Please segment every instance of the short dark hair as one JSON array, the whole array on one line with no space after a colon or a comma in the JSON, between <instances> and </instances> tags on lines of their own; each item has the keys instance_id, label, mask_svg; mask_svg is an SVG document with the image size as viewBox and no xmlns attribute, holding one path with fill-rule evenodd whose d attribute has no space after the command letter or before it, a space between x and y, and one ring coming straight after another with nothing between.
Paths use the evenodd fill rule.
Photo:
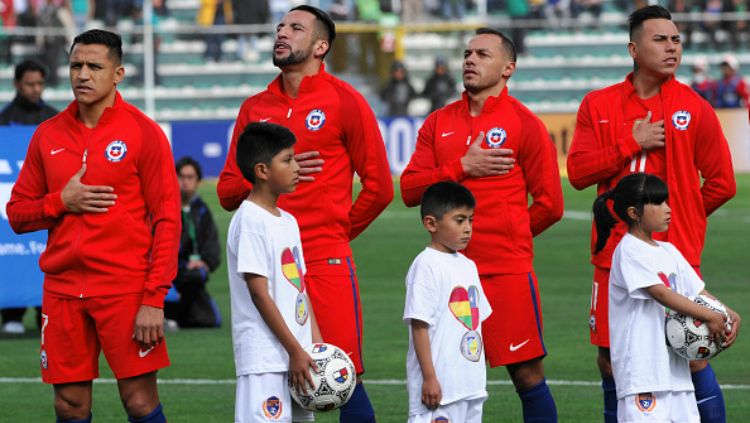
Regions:
<instances>
[{"instance_id":1,"label":"short dark hair","mask_svg":"<svg viewBox=\"0 0 750 423\"><path fill-rule=\"evenodd\" d=\"M31 59L27 59L19 63L15 66L14 75L14 80L19 83L23 78L26 72L40 72L45 80L47 76L47 68L43 64L36 60Z\"/></svg>"},{"instance_id":2,"label":"short dark hair","mask_svg":"<svg viewBox=\"0 0 750 423\"><path fill-rule=\"evenodd\" d=\"M476 205L476 201L470 190L459 183L448 181L436 183L429 187L422 195L420 212L423 219L429 215L433 216L439 220L447 213L452 210L462 207L474 209Z\"/></svg>"},{"instance_id":3,"label":"short dark hair","mask_svg":"<svg viewBox=\"0 0 750 423\"><path fill-rule=\"evenodd\" d=\"M122 61L123 54L122 47L122 38L117 34L109 31L98 29L93 29L82 33L75 37L70 49L69 54L71 54L76 44L81 44L88 45L95 44L107 46L110 59L116 59L115 62L119 65Z\"/></svg>"},{"instance_id":4,"label":"short dark hair","mask_svg":"<svg viewBox=\"0 0 750 423\"><path fill-rule=\"evenodd\" d=\"M270 166L273 157L283 150L291 147L295 144L296 139L293 133L285 127L270 123L254 122L247 125L237 140L236 161L244 178L255 184L255 175L254 168L259 163L263 163Z\"/></svg>"},{"instance_id":5,"label":"short dark hair","mask_svg":"<svg viewBox=\"0 0 750 423\"><path fill-rule=\"evenodd\" d=\"M597 253L605 247L611 230L617 222L607 206L607 200L613 200L613 210L620 220L626 223L629 228L636 223L628 214L627 210L633 206L639 216L643 214L644 206L648 204L659 205L668 199L668 187L660 178L654 175L642 173L636 173L622 177L614 188L598 196L593 205L593 214L597 235L597 239L594 252Z\"/></svg>"},{"instance_id":6,"label":"short dark hair","mask_svg":"<svg viewBox=\"0 0 750 423\"><path fill-rule=\"evenodd\" d=\"M671 21L672 17L670 12L665 8L659 5L651 5L636 10L630 14L628 19L629 27L629 36L630 41L633 41L637 33L642 29L644 21L652 19L665 19Z\"/></svg>"},{"instance_id":7,"label":"short dark hair","mask_svg":"<svg viewBox=\"0 0 750 423\"><path fill-rule=\"evenodd\" d=\"M511 38L506 35L502 32L498 30L486 27L482 27L475 30L475 35L483 35L485 34L494 35L500 38L502 42L501 47L505 52L508 56L512 62L516 62L517 58L517 53L515 45Z\"/></svg>"},{"instance_id":8,"label":"short dark hair","mask_svg":"<svg viewBox=\"0 0 750 423\"><path fill-rule=\"evenodd\" d=\"M196 160L189 156L184 156L178 160L175 164L177 174L179 174L182 168L188 166L192 166L195 170L199 181L202 180L202 169L200 165Z\"/></svg>"},{"instance_id":9,"label":"short dark hair","mask_svg":"<svg viewBox=\"0 0 750 423\"><path fill-rule=\"evenodd\" d=\"M324 55L325 56L331 49L336 36L336 32L335 23L328 13L316 7L308 5L300 5L290 9L290 12L298 10L307 12L312 14L316 17L315 21L317 26L316 31L322 32L329 44L329 48Z\"/></svg>"}]
</instances>

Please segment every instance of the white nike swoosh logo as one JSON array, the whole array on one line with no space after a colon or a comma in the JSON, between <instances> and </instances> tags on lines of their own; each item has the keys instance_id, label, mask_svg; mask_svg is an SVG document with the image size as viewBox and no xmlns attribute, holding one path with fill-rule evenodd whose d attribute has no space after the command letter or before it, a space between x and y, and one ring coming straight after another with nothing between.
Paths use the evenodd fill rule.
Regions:
<instances>
[{"instance_id":1,"label":"white nike swoosh logo","mask_svg":"<svg viewBox=\"0 0 750 423\"><path fill-rule=\"evenodd\" d=\"M259 122L266 122L272 119L271 117L267 117L267 118L260 119Z\"/></svg>"},{"instance_id":2,"label":"white nike swoosh logo","mask_svg":"<svg viewBox=\"0 0 750 423\"><path fill-rule=\"evenodd\" d=\"M154 348L155 347L152 347L146 350L139 349L139 353L138 354L140 358L143 358L149 354Z\"/></svg>"},{"instance_id":3,"label":"white nike swoosh logo","mask_svg":"<svg viewBox=\"0 0 750 423\"><path fill-rule=\"evenodd\" d=\"M50 152L51 155L55 155L65 150L65 148L61 148L59 149L52 149Z\"/></svg>"},{"instance_id":4,"label":"white nike swoosh logo","mask_svg":"<svg viewBox=\"0 0 750 423\"><path fill-rule=\"evenodd\" d=\"M607 123L610 121L608 120L600 120L599 123Z\"/></svg>"},{"instance_id":5,"label":"white nike swoosh logo","mask_svg":"<svg viewBox=\"0 0 750 423\"><path fill-rule=\"evenodd\" d=\"M703 403L711 400L717 398L717 395L714 395L697 401L698 406L699 405Z\"/></svg>"},{"instance_id":6,"label":"white nike swoosh logo","mask_svg":"<svg viewBox=\"0 0 750 423\"><path fill-rule=\"evenodd\" d=\"M521 348L525 345L531 340L529 339L528 339L517 345L515 345L511 343L509 347L509 350L512 352L516 351Z\"/></svg>"},{"instance_id":7,"label":"white nike swoosh logo","mask_svg":"<svg viewBox=\"0 0 750 423\"><path fill-rule=\"evenodd\" d=\"M446 137L451 135L456 131L452 131L450 132L444 132L442 133L442 137Z\"/></svg>"}]
</instances>

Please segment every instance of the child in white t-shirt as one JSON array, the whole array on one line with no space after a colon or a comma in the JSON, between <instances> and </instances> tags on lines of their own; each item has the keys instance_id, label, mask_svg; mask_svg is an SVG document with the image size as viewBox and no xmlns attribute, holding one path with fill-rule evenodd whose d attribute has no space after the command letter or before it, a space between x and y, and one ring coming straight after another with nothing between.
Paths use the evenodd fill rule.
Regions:
<instances>
[{"instance_id":1,"label":"child in white t-shirt","mask_svg":"<svg viewBox=\"0 0 750 423\"><path fill-rule=\"evenodd\" d=\"M321 337L305 289L304 275L305 267L297 221L293 216L276 206L279 195L294 191L299 180L299 167L294 158L295 136L286 128L268 123L251 123L245 128L237 143L237 163L244 177L254 185L252 191L234 215L229 226L227 241L227 259L231 301L232 331L237 380L235 422L264 422L269 420L292 421L313 421L312 413L304 410L291 400L290 387L304 391L313 385L308 369L317 367L311 357L303 350L303 346L320 341Z\"/></svg>"},{"instance_id":2,"label":"child in white t-shirt","mask_svg":"<svg viewBox=\"0 0 750 423\"><path fill-rule=\"evenodd\" d=\"M431 244L414 259L406 278L406 299L403 319L410 326L410 341L407 359L407 385L409 396L409 423L428 423L436 421L482 423L482 406L487 397L485 360L481 335L481 322L487 318L492 310L483 292L475 263L457 251L466 248L471 236L475 202L470 190L455 182L440 182L426 189L421 202L422 223L431 235Z\"/></svg>"},{"instance_id":3,"label":"child in white t-shirt","mask_svg":"<svg viewBox=\"0 0 750 423\"><path fill-rule=\"evenodd\" d=\"M629 175L621 179L615 188L599 196L593 205L597 234L596 252L603 248L616 221L608 207L607 200L613 200L613 209L618 217L628 225L628 232L617 246L613 255L610 277L609 304L610 351L618 401L618 422L662 422L685 423L700 422L688 360L677 355L667 344L665 336L665 307L692 316L705 322L715 340L729 347L738 335L736 325L731 332L726 329L724 315L696 304L686 297L700 294L709 295L700 276L672 244L654 240L651 233L667 231L670 220L670 208L667 204L668 195L667 186L656 176L639 173ZM730 311L730 318L738 318L734 311Z\"/></svg>"}]
</instances>

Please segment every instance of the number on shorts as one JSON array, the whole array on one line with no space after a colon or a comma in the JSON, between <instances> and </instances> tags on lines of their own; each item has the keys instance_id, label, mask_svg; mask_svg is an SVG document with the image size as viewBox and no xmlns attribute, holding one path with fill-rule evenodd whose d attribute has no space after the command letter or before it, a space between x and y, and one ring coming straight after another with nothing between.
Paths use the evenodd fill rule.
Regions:
<instances>
[{"instance_id":1,"label":"number on shorts","mask_svg":"<svg viewBox=\"0 0 750 423\"><path fill-rule=\"evenodd\" d=\"M594 281L593 282L592 286L591 303L591 310L596 311L597 299L599 286L598 282Z\"/></svg>"},{"instance_id":2,"label":"number on shorts","mask_svg":"<svg viewBox=\"0 0 750 423\"><path fill-rule=\"evenodd\" d=\"M44 345L45 341L45 330L48 323L48 315L47 315L43 313L41 315L42 322L41 329L41 345Z\"/></svg>"}]
</instances>

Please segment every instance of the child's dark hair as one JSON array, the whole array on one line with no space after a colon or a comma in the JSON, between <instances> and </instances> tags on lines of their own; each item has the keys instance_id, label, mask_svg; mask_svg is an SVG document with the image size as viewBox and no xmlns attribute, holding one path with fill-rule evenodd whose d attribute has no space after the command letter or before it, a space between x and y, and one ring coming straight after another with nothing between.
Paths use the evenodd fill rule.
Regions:
<instances>
[{"instance_id":1,"label":"child's dark hair","mask_svg":"<svg viewBox=\"0 0 750 423\"><path fill-rule=\"evenodd\" d=\"M628 214L627 210L631 207L635 207L636 212L640 217L646 204L659 205L668 199L668 189L666 185L661 179L654 175L642 173L637 173L623 177L614 188L600 195L593 204L593 212L597 235L597 240L594 253L601 251L605 246L610 235L610 231L617 222L607 206L607 201L611 199L614 203L613 208L617 216L630 227L636 223Z\"/></svg>"},{"instance_id":2,"label":"child's dark hair","mask_svg":"<svg viewBox=\"0 0 750 423\"><path fill-rule=\"evenodd\" d=\"M202 180L202 169L200 165L196 160L189 156L184 156L178 160L175 164L177 174L179 174L182 168L186 166L191 166L195 169L198 181Z\"/></svg>"},{"instance_id":3,"label":"child's dark hair","mask_svg":"<svg viewBox=\"0 0 750 423\"><path fill-rule=\"evenodd\" d=\"M296 141L294 134L288 129L282 126L269 123L254 122L247 125L238 139L236 155L236 161L244 178L255 184L255 175L254 168L259 163L264 163L269 167L274 156L283 150L292 147Z\"/></svg>"},{"instance_id":4,"label":"child's dark hair","mask_svg":"<svg viewBox=\"0 0 750 423\"><path fill-rule=\"evenodd\" d=\"M460 207L466 207L474 210L476 205L476 201L470 190L458 183L445 181L446 182L439 182L429 187L423 194L421 200L421 217L423 218L429 215L433 216L438 220L442 218L445 213Z\"/></svg>"}]
</instances>

